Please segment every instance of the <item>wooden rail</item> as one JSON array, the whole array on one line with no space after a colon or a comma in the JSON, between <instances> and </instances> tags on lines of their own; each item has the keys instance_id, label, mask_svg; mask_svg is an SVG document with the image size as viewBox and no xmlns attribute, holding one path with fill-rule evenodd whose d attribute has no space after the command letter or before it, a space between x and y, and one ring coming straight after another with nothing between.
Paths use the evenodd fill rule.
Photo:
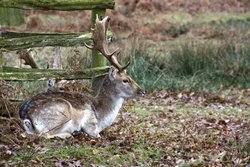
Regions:
<instances>
[{"instance_id":1,"label":"wooden rail","mask_svg":"<svg viewBox=\"0 0 250 167\"><path fill-rule=\"evenodd\" d=\"M25 68L19 69L21 68L7 67L3 67L2 72L0 72L0 79L2 80L21 81L43 80L56 79L63 79L67 80L78 79L91 79L102 76L108 73L109 66L105 66L103 67L99 67L88 69L83 70L85 71L76 71L72 70L68 71L64 70L41 69L31 69Z\"/></svg>"},{"instance_id":2,"label":"wooden rail","mask_svg":"<svg viewBox=\"0 0 250 167\"><path fill-rule=\"evenodd\" d=\"M27 33L7 32L2 32L0 35L0 49L2 48L7 50L12 51L20 49L24 49L37 47L54 46L59 46L68 47L73 46L75 47L80 46L84 46L84 42L87 43L91 43L92 41L92 33L40 33ZM112 36L112 32L108 32L108 36Z\"/></svg>"},{"instance_id":3,"label":"wooden rail","mask_svg":"<svg viewBox=\"0 0 250 167\"><path fill-rule=\"evenodd\" d=\"M54 46L67 46L65 47L72 46L83 46L85 41L87 43L91 41L91 33L87 33L81 34L83 33L71 34L33 34L35 35L29 34L25 35L24 33L13 33L17 36L14 38L1 38L0 41L0 48L4 48L4 49L12 51L20 49L24 49L37 47Z\"/></svg>"},{"instance_id":4,"label":"wooden rail","mask_svg":"<svg viewBox=\"0 0 250 167\"><path fill-rule=\"evenodd\" d=\"M59 10L66 11L79 10L83 10L104 9L113 9L115 4L115 0L0 0L0 6L3 7L11 8L28 9L50 10Z\"/></svg>"}]
</instances>

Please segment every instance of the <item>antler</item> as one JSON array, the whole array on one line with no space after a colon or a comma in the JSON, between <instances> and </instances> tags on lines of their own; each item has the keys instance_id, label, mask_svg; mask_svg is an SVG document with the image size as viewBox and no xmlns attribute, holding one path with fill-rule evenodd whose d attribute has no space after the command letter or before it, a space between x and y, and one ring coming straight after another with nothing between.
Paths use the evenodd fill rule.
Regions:
<instances>
[{"instance_id":1,"label":"antler","mask_svg":"<svg viewBox=\"0 0 250 167\"><path fill-rule=\"evenodd\" d=\"M129 62L125 65L124 66L120 65L115 55L119 55L120 53L120 51L116 51L118 52L115 52L115 54L109 56L109 55L102 54L108 59L108 60L111 64L121 72L125 70L130 64L130 62Z\"/></svg>"},{"instance_id":2,"label":"antler","mask_svg":"<svg viewBox=\"0 0 250 167\"><path fill-rule=\"evenodd\" d=\"M112 52L109 51L108 47L107 34L107 30L110 19L108 16L107 16L101 20L99 20L98 14L96 17L96 23L95 28L93 31L93 41L94 45L92 46L90 46L85 43L84 44L87 48L91 49L95 49L101 52L103 56L105 56L111 64L121 72L123 71L129 66L130 62L129 62L124 66L120 65L116 57L116 56L120 54L119 48Z\"/></svg>"}]
</instances>

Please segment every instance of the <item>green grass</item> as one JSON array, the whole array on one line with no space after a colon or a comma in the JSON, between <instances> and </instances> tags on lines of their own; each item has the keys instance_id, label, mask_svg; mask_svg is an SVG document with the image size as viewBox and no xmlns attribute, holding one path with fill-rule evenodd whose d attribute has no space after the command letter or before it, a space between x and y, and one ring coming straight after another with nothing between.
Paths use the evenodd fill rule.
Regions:
<instances>
[{"instance_id":1,"label":"green grass","mask_svg":"<svg viewBox=\"0 0 250 167\"><path fill-rule=\"evenodd\" d=\"M147 24L159 24L162 22L168 22L177 25L184 25L189 23L200 24L214 22L226 22L230 20L236 20L249 21L250 19L250 12L240 13L225 13L221 12L211 13L201 13L193 16L190 14L186 12L183 12L179 11L177 12L173 12L165 13L158 15L157 19L147 18L149 17L144 18L144 23Z\"/></svg>"},{"instance_id":2,"label":"green grass","mask_svg":"<svg viewBox=\"0 0 250 167\"><path fill-rule=\"evenodd\" d=\"M238 45L237 43L223 42L200 42L198 41L193 43L181 42L180 41L179 46L172 47L169 52L162 55L151 55L151 53L141 47L136 48L130 52L130 58L133 62L128 72L144 89L149 90L157 89L180 90L188 90L217 91L223 84L223 87L233 87L250 88L250 47L247 45Z\"/></svg>"},{"instance_id":3,"label":"green grass","mask_svg":"<svg viewBox=\"0 0 250 167\"><path fill-rule=\"evenodd\" d=\"M197 19L196 21L201 23L202 22L209 22L216 21L225 22L233 19L234 20L240 20L249 21L250 17L250 13L248 12L244 13L215 13L207 14L209 13L203 14L198 15Z\"/></svg>"},{"instance_id":4,"label":"green grass","mask_svg":"<svg viewBox=\"0 0 250 167\"><path fill-rule=\"evenodd\" d=\"M28 148L25 153L18 154L9 159L16 164L29 164L33 160L41 160L48 165L52 165L51 159L55 158L56 159L66 160L64 161L71 160L80 159L83 164L87 166L91 164L119 166L122 165L131 165L138 162L145 165L153 158L155 161L160 160L164 153L163 149L150 146L147 146L147 144L138 142L138 143L133 144L129 151L126 151L126 148L121 148L118 143L113 142L112 145L108 145L104 147L93 146L89 145L72 145L65 141L55 140L57 141L46 140L48 141L44 141L44 145L46 145L46 150L44 154L38 151L33 147Z\"/></svg>"},{"instance_id":5,"label":"green grass","mask_svg":"<svg viewBox=\"0 0 250 167\"><path fill-rule=\"evenodd\" d=\"M151 115L152 113L147 111L145 108L133 108L133 110L131 110L132 112L138 115L146 117L147 116Z\"/></svg>"},{"instance_id":6,"label":"green grass","mask_svg":"<svg viewBox=\"0 0 250 167\"><path fill-rule=\"evenodd\" d=\"M218 22L213 26L215 26L223 30L224 29L230 29L230 28L232 29L233 28L237 30L244 31L248 31L250 28L250 17L248 20L234 19L230 19L225 22Z\"/></svg>"}]
</instances>

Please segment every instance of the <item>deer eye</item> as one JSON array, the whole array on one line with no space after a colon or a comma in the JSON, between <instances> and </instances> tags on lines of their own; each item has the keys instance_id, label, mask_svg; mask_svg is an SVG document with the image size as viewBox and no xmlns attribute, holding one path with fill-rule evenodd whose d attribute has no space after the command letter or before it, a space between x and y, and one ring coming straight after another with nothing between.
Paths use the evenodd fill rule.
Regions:
<instances>
[{"instance_id":1,"label":"deer eye","mask_svg":"<svg viewBox=\"0 0 250 167\"><path fill-rule=\"evenodd\" d=\"M128 83L130 81L127 79L123 79L123 83Z\"/></svg>"}]
</instances>

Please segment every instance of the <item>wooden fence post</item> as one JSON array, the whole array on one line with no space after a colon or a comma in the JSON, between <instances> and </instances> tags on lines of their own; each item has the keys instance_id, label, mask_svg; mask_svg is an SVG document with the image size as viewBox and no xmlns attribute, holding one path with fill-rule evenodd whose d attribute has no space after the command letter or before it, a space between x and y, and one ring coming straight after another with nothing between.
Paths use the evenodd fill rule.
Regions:
<instances>
[{"instance_id":1,"label":"wooden fence post","mask_svg":"<svg viewBox=\"0 0 250 167\"><path fill-rule=\"evenodd\" d=\"M101 55L98 51L94 50L92 52L92 68L97 67L101 67L106 66L106 61L105 57ZM99 10L92 10L91 21L91 27L94 28L96 19L96 15L98 14L99 18L103 18L105 15L106 10L101 9ZM99 86L99 85L101 82L103 78L104 77L96 77L98 78L94 78L92 82L92 87L95 93L97 93Z\"/></svg>"},{"instance_id":2,"label":"wooden fence post","mask_svg":"<svg viewBox=\"0 0 250 167\"><path fill-rule=\"evenodd\" d=\"M24 23L25 23L25 21L22 15L20 10L19 9L9 8L4 8L0 7L0 25L13 26L18 26Z\"/></svg>"}]
</instances>

